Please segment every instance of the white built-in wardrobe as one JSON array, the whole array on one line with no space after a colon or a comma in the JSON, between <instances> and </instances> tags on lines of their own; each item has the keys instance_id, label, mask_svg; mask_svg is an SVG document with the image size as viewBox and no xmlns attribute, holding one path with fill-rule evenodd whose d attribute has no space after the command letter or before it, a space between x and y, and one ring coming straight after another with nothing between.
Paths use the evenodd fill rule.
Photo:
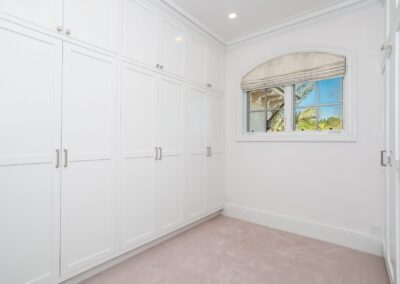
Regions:
<instances>
[{"instance_id":1,"label":"white built-in wardrobe","mask_svg":"<svg viewBox=\"0 0 400 284\"><path fill-rule=\"evenodd\" d=\"M2 0L0 4L0 257L0 283L14 284L25 283L58 283L150 242L223 208L223 87L224 51L217 43L168 11L165 7L138 0L38 0L34 1Z\"/></svg>"}]
</instances>

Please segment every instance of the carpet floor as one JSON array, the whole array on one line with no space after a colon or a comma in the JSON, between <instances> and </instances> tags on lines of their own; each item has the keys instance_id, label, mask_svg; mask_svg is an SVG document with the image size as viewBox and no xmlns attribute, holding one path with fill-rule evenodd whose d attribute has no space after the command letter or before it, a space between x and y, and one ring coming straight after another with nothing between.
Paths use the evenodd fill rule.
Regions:
<instances>
[{"instance_id":1,"label":"carpet floor","mask_svg":"<svg viewBox=\"0 0 400 284\"><path fill-rule=\"evenodd\" d=\"M174 238L156 246L142 253L83 282L87 284L150 284L156 283L169 284L205 284L224 283L257 284L261 283L278 284L383 284L389 283L383 258L324 242L277 230L222 216L218 216Z\"/></svg>"}]
</instances>

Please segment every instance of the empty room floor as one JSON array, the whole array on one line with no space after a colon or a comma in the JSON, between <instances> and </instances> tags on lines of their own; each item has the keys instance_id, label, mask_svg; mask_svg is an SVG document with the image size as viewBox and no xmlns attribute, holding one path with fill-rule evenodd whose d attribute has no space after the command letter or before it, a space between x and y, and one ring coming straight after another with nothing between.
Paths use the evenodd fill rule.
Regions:
<instances>
[{"instance_id":1,"label":"empty room floor","mask_svg":"<svg viewBox=\"0 0 400 284\"><path fill-rule=\"evenodd\" d=\"M307 284L385 284L389 283L383 258L324 242L234 219L220 215L185 232L87 280L83 284L115 284L138 283L142 284L161 283L165 284L170 283L230 283Z\"/></svg>"}]
</instances>

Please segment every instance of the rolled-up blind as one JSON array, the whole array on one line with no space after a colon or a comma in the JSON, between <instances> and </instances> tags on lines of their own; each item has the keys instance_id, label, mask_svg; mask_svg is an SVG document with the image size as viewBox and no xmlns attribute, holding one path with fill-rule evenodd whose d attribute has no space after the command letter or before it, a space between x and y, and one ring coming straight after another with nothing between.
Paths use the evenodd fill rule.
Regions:
<instances>
[{"instance_id":1,"label":"rolled-up blind","mask_svg":"<svg viewBox=\"0 0 400 284\"><path fill-rule=\"evenodd\" d=\"M340 76L344 76L346 72L346 59L344 56L322 52L302 52L300 53L294 53L281 56L272 59L258 66L248 73L242 78L241 85L242 89L246 91L250 91L274 87L284 86L302 82L320 80Z\"/></svg>"}]
</instances>

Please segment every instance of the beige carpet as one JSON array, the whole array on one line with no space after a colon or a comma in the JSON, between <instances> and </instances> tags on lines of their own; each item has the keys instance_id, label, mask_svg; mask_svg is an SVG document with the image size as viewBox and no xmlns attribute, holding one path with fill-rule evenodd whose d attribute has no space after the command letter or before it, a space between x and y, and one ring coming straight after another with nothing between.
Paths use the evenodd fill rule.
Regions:
<instances>
[{"instance_id":1,"label":"beige carpet","mask_svg":"<svg viewBox=\"0 0 400 284\"><path fill-rule=\"evenodd\" d=\"M304 284L385 284L389 283L383 258L300 236L221 216L219 216L194 228L189 231L128 260L84 282L88 284L145 284L160 283L165 284L180 283L184 284L197 283L202 284L225 283L229 284L233 283Z\"/></svg>"}]
</instances>

